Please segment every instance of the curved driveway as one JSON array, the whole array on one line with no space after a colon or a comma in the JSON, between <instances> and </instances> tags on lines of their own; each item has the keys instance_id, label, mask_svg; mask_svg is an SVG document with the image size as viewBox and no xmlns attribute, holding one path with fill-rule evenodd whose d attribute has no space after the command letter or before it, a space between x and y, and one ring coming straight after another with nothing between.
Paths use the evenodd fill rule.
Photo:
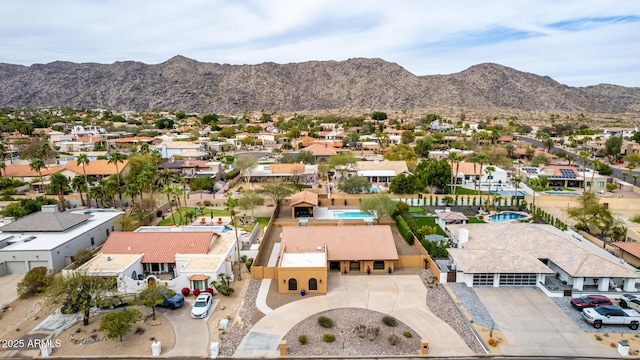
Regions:
<instances>
[{"instance_id":1,"label":"curved driveway","mask_svg":"<svg viewBox=\"0 0 640 360\"><path fill-rule=\"evenodd\" d=\"M327 295L302 299L277 308L261 319L245 337L234 355L235 357L278 356L277 348L280 340L299 322L317 313L332 309L350 307L369 309L390 315L406 324L418 333L420 337L428 340L430 344L429 356L470 356L474 354L454 330L431 312L426 305L426 289L418 275L376 275L372 276L362 275L349 275L345 276L332 272L329 277L329 291Z\"/></svg>"}]
</instances>

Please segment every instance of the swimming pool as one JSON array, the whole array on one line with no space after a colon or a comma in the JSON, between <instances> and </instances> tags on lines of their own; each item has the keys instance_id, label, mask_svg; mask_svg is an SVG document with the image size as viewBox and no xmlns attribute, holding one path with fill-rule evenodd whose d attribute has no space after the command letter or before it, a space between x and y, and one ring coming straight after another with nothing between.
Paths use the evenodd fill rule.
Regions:
<instances>
[{"instance_id":1,"label":"swimming pool","mask_svg":"<svg viewBox=\"0 0 640 360\"><path fill-rule=\"evenodd\" d=\"M501 222L515 220L519 220L527 217L528 216L523 214L512 212L502 212L502 213L489 216L488 220L491 222Z\"/></svg>"},{"instance_id":2,"label":"swimming pool","mask_svg":"<svg viewBox=\"0 0 640 360\"><path fill-rule=\"evenodd\" d=\"M344 218L353 218L358 219L371 218L373 217L369 214L363 213L357 210L350 211L340 210L334 210L332 213L333 218L341 219Z\"/></svg>"},{"instance_id":3,"label":"swimming pool","mask_svg":"<svg viewBox=\"0 0 640 360\"><path fill-rule=\"evenodd\" d=\"M549 195L560 196L578 196L581 195L575 192L557 191L548 191L543 194Z\"/></svg>"},{"instance_id":4,"label":"swimming pool","mask_svg":"<svg viewBox=\"0 0 640 360\"><path fill-rule=\"evenodd\" d=\"M371 192L369 193L376 193L380 191L380 189L376 187L370 187L369 191Z\"/></svg>"},{"instance_id":5,"label":"swimming pool","mask_svg":"<svg viewBox=\"0 0 640 360\"><path fill-rule=\"evenodd\" d=\"M526 194L520 191L517 192L517 195L515 191L503 190L499 190L501 191L491 191L492 194L502 196L520 196L518 197L526 196Z\"/></svg>"}]
</instances>

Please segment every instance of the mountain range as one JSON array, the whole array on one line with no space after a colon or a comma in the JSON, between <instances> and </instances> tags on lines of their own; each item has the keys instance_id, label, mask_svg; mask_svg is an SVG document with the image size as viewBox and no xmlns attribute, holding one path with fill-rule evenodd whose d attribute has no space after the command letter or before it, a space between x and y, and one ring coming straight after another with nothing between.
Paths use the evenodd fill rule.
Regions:
<instances>
[{"instance_id":1,"label":"mountain range","mask_svg":"<svg viewBox=\"0 0 640 360\"><path fill-rule=\"evenodd\" d=\"M286 64L264 63L256 65L232 65L200 62L181 56L176 56L163 63L151 65L132 61L116 62L112 64L57 62L27 66L0 63L0 107L53 107L102 108L116 110L180 110L207 113L234 113L257 110L287 112L298 112L333 109L354 110L403 110L448 107L467 109L502 108L529 111L603 113L640 113L640 89L604 84L585 87L572 87L561 84L549 77L520 71L497 64L486 63L473 66L461 72L447 75L416 76L398 65L381 59L357 58L341 61L314 61Z\"/></svg>"}]
</instances>

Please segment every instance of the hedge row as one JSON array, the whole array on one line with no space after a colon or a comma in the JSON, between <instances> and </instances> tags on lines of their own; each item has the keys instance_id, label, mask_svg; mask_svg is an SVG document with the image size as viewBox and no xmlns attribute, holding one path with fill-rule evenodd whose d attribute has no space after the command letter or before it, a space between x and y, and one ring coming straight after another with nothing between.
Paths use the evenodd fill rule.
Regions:
<instances>
[{"instance_id":1,"label":"hedge row","mask_svg":"<svg viewBox=\"0 0 640 360\"><path fill-rule=\"evenodd\" d=\"M236 177L240 172L240 170L238 169L234 169L224 174L225 180L230 180Z\"/></svg>"},{"instance_id":2,"label":"hedge row","mask_svg":"<svg viewBox=\"0 0 640 360\"><path fill-rule=\"evenodd\" d=\"M413 233L416 234L418 233L418 226L415 220L408 211L406 212L401 212L400 214Z\"/></svg>"},{"instance_id":3,"label":"hedge row","mask_svg":"<svg viewBox=\"0 0 640 360\"><path fill-rule=\"evenodd\" d=\"M395 218L396 223L399 231L405 240L408 244L413 245L414 241L414 238L413 233L407 223L401 215L397 215Z\"/></svg>"}]
</instances>

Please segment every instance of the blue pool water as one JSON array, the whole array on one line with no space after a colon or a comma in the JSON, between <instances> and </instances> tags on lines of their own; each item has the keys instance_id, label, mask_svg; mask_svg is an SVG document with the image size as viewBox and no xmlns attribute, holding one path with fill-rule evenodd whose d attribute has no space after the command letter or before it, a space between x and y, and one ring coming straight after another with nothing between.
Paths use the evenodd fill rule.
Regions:
<instances>
[{"instance_id":1,"label":"blue pool water","mask_svg":"<svg viewBox=\"0 0 640 360\"><path fill-rule=\"evenodd\" d=\"M352 211L342 211L334 210L333 213L333 218L354 218L358 219L367 218L371 218L372 216L370 215L356 210Z\"/></svg>"},{"instance_id":2,"label":"blue pool water","mask_svg":"<svg viewBox=\"0 0 640 360\"><path fill-rule=\"evenodd\" d=\"M224 225L223 232L224 233L228 232L234 229L226 225Z\"/></svg>"},{"instance_id":3,"label":"blue pool water","mask_svg":"<svg viewBox=\"0 0 640 360\"><path fill-rule=\"evenodd\" d=\"M368 190L372 193L376 193L380 191L380 189L376 187L372 187Z\"/></svg>"},{"instance_id":4,"label":"blue pool water","mask_svg":"<svg viewBox=\"0 0 640 360\"><path fill-rule=\"evenodd\" d=\"M579 194L575 192L556 191L548 191L544 193L548 195L565 196L579 196Z\"/></svg>"},{"instance_id":5,"label":"blue pool water","mask_svg":"<svg viewBox=\"0 0 640 360\"><path fill-rule=\"evenodd\" d=\"M520 191L517 192L517 195L515 191L500 190L502 191L491 191L492 194L496 194L500 196L520 196L518 197L526 196L526 194Z\"/></svg>"},{"instance_id":6,"label":"blue pool water","mask_svg":"<svg viewBox=\"0 0 640 360\"><path fill-rule=\"evenodd\" d=\"M502 222L512 220L517 220L525 218L527 216L522 214L510 212L504 212L502 213L489 216L489 221L492 222Z\"/></svg>"}]
</instances>

